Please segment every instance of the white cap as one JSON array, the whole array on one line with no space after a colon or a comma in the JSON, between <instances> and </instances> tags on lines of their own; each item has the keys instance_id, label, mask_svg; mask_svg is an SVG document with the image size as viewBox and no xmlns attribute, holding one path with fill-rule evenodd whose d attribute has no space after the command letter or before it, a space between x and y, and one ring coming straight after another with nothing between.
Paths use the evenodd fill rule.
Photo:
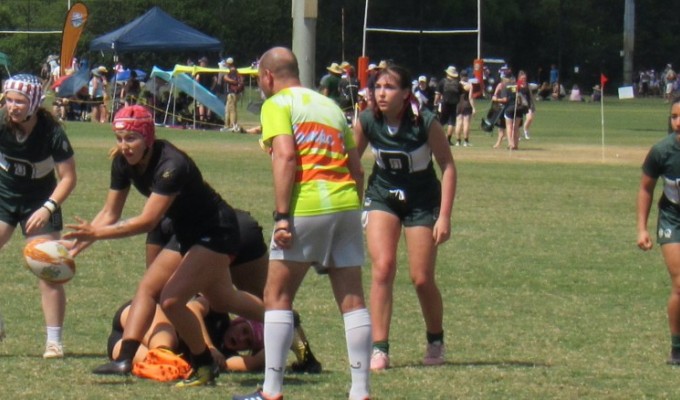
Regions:
<instances>
[{"instance_id":1,"label":"white cap","mask_svg":"<svg viewBox=\"0 0 680 400\"><path fill-rule=\"evenodd\" d=\"M427 80L426 76L425 75L421 75L418 79L419 82L426 82Z\"/></svg>"},{"instance_id":2,"label":"white cap","mask_svg":"<svg viewBox=\"0 0 680 400\"><path fill-rule=\"evenodd\" d=\"M234 62L233 58L232 57L228 57L226 60L226 64L233 64Z\"/></svg>"}]
</instances>

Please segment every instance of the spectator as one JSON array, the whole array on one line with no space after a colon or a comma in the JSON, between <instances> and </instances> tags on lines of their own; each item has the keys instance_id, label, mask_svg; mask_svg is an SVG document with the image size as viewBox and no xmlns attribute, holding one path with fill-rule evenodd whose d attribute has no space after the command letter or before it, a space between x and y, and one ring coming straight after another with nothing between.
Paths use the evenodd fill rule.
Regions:
<instances>
[{"instance_id":1,"label":"spectator","mask_svg":"<svg viewBox=\"0 0 680 400\"><path fill-rule=\"evenodd\" d=\"M240 96L244 89L243 79L239 74L235 65L232 57L228 57L224 62L225 66L229 71L223 78L226 85L225 125L223 129L234 132L241 132L241 129L238 124L237 104Z\"/></svg>"},{"instance_id":2,"label":"spectator","mask_svg":"<svg viewBox=\"0 0 680 400\"><path fill-rule=\"evenodd\" d=\"M207 90L211 90L213 88L215 81L215 77L213 73L208 72L199 70L199 71L195 76L196 81ZM205 123L209 121L211 116L210 110L204 105L200 103L197 103L197 108L200 122ZM199 66L203 68L207 68L208 64L208 58L204 56L198 60Z\"/></svg>"},{"instance_id":3,"label":"spectator","mask_svg":"<svg viewBox=\"0 0 680 400\"><path fill-rule=\"evenodd\" d=\"M508 140L508 149L517 151L519 143L519 129L523 122L524 117L530 108L531 97L526 75L524 71L520 70L518 74L517 79L511 78L514 84L507 85L506 90L506 106L504 112L505 123Z\"/></svg>"},{"instance_id":4,"label":"spectator","mask_svg":"<svg viewBox=\"0 0 680 400\"><path fill-rule=\"evenodd\" d=\"M465 147L470 146L469 140L470 128L470 121L475 112L474 99L471 94L472 86L469 82L468 77L468 72L465 70L460 73L461 79L461 89L459 101L456 110L456 117L455 132L457 140L455 145L460 147L461 143Z\"/></svg>"},{"instance_id":5,"label":"spectator","mask_svg":"<svg viewBox=\"0 0 680 400\"><path fill-rule=\"evenodd\" d=\"M559 71L556 65L552 63L549 73L549 82L551 86L552 86L559 82Z\"/></svg>"},{"instance_id":6,"label":"spectator","mask_svg":"<svg viewBox=\"0 0 680 400\"><path fill-rule=\"evenodd\" d=\"M279 47L268 50L260 59L258 83L266 98L261 114L263 141L272 148L272 169L274 177L275 208L274 215L275 224L270 247L270 262L265 294L265 340L266 364L263 388L254 394L232 397L236 400L282 399L283 376L294 325L292 305L297 289L311 266L328 274L338 307L343 316L352 383L349 393L349 400L367 399L369 395L369 368L371 333L370 317L365 305L362 284L363 244L360 203L363 174L352 134L340 109L327 98L301 86L297 61L292 51L286 48Z\"/></svg>"},{"instance_id":7,"label":"spectator","mask_svg":"<svg viewBox=\"0 0 680 400\"><path fill-rule=\"evenodd\" d=\"M340 98L339 86L341 78L343 71L338 64L334 62L327 68L328 74L323 77L320 83L320 92L325 96L330 98L336 102L336 104L339 104Z\"/></svg>"},{"instance_id":8,"label":"spectator","mask_svg":"<svg viewBox=\"0 0 680 400\"><path fill-rule=\"evenodd\" d=\"M346 111L352 111L359 100L358 95L359 83L355 76L355 71L353 66L349 65L344 68L345 72L342 76L339 86L340 98L340 107Z\"/></svg>"},{"instance_id":9,"label":"spectator","mask_svg":"<svg viewBox=\"0 0 680 400\"><path fill-rule=\"evenodd\" d=\"M591 97L591 100L594 102L598 102L601 100L602 94L601 88L599 84L597 84L592 88L593 90Z\"/></svg>"},{"instance_id":10,"label":"spectator","mask_svg":"<svg viewBox=\"0 0 680 400\"><path fill-rule=\"evenodd\" d=\"M435 105L439 106L440 118L440 123L447 126L446 131L446 136L450 145L453 145L452 138L456 122L456 110L461 94L463 90L459 80L459 74L457 70L454 66L449 66L445 71L446 75L444 79L440 80L436 90Z\"/></svg>"},{"instance_id":11,"label":"spectator","mask_svg":"<svg viewBox=\"0 0 680 400\"><path fill-rule=\"evenodd\" d=\"M371 313L373 329L373 351L370 364L371 370L383 370L389 367L389 336L393 305L393 289L397 268L397 249L403 229L407 247L410 276L416 291L425 322L427 344L423 364L428 365L442 365L445 360L442 297L434 279L437 247L449 239L451 230L450 221L456 186L456 170L450 148L446 144L444 132L435 115L426 110L419 114L412 109L409 72L398 66L391 66L379 72L375 89L376 103L373 109L366 110L360 116L360 122L354 126L359 157L370 144L376 157L364 200L365 224L367 244L372 263L371 302ZM433 159L441 169L441 182L437 176L433 164Z\"/></svg>"},{"instance_id":12,"label":"spectator","mask_svg":"<svg viewBox=\"0 0 680 400\"><path fill-rule=\"evenodd\" d=\"M414 92L414 94L418 100L420 105L421 110L425 108L434 113L435 88L427 84L427 78L425 75L421 75L418 79L418 84Z\"/></svg>"},{"instance_id":13,"label":"spectator","mask_svg":"<svg viewBox=\"0 0 680 400\"><path fill-rule=\"evenodd\" d=\"M137 73L135 69L130 69L130 74L128 79L124 85L120 93L120 99L124 101L125 106L133 105L137 103L141 89L141 85L138 79Z\"/></svg>"},{"instance_id":14,"label":"spectator","mask_svg":"<svg viewBox=\"0 0 680 400\"><path fill-rule=\"evenodd\" d=\"M100 69L96 68L91 71L91 77L88 88L89 102L90 100L91 121L94 122L101 123L101 111L103 104L105 87L103 82L102 75L107 68Z\"/></svg>"},{"instance_id":15,"label":"spectator","mask_svg":"<svg viewBox=\"0 0 680 400\"><path fill-rule=\"evenodd\" d=\"M578 86L579 85L574 84L572 88L569 96L569 100L575 102L579 102L584 101L583 96L582 98L581 92Z\"/></svg>"},{"instance_id":16,"label":"spectator","mask_svg":"<svg viewBox=\"0 0 680 400\"><path fill-rule=\"evenodd\" d=\"M677 79L677 74L673 69L670 63L666 67L666 71L664 75L664 79L666 83L665 86L665 98L667 103L671 101L674 92Z\"/></svg>"}]
</instances>

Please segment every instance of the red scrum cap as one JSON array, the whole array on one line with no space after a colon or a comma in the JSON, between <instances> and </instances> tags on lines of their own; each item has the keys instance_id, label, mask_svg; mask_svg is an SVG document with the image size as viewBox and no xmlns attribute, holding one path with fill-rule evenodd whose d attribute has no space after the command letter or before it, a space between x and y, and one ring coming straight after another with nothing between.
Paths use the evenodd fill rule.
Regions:
<instances>
[{"instance_id":1,"label":"red scrum cap","mask_svg":"<svg viewBox=\"0 0 680 400\"><path fill-rule=\"evenodd\" d=\"M113 131L126 131L139 133L143 137L147 147L151 147L155 140L155 126L153 117L148 109L140 105L133 105L124 107L117 112L113 121Z\"/></svg>"}]
</instances>

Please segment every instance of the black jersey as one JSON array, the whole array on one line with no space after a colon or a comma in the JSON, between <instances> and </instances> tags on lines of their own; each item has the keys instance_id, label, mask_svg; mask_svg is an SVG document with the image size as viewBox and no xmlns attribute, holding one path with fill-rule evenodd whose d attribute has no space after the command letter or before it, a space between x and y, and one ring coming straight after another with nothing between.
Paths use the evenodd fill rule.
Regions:
<instances>
[{"instance_id":1,"label":"black jersey","mask_svg":"<svg viewBox=\"0 0 680 400\"><path fill-rule=\"evenodd\" d=\"M166 214L173 222L173 229L178 233L178 237L185 231L195 231L199 226L204 229L214 226L218 223L217 217L226 203L214 189L204 180L200 171L192 159L186 154L170 143L164 140L156 140L153 147L153 153L148 166L143 173L137 172L134 166L129 165L122 155L116 156L112 161L110 189L115 190L125 190L132 184L143 195L147 197L152 193L163 195L177 195ZM230 213L234 211L229 207Z\"/></svg>"},{"instance_id":2,"label":"black jersey","mask_svg":"<svg viewBox=\"0 0 680 400\"><path fill-rule=\"evenodd\" d=\"M6 109L2 108L0 112L0 197L7 200L16 199L45 199L52 193L57 183L56 175L54 171L55 164L65 161L72 157L74 153L70 143L61 125L47 118L39 111L37 115L37 122L30 135L23 141L16 136L12 128L7 122Z\"/></svg>"}]
</instances>

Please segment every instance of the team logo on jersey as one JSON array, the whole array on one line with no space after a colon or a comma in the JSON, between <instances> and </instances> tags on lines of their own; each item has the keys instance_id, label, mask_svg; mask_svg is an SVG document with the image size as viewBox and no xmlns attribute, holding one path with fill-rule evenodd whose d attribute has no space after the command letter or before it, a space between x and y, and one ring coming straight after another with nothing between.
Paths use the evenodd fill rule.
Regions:
<instances>
[{"instance_id":1,"label":"team logo on jersey","mask_svg":"<svg viewBox=\"0 0 680 400\"><path fill-rule=\"evenodd\" d=\"M171 170L165 170L164 172L163 170L162 177L164 179L168 179L173 176L173 171Z\"/></svg>"},{"instance_id":2,"label":"team logo on jersey","mask_svg":"<svg viewBox=\"0 0 680 400\"><path fill-rule=\"evenodd\" d=\"M26 166L20 163L16 163L15 166L14 171L15 175L20 176L26 176L27 172L26 171Z\"/></svg>"},{"instance_id":3,"label":"team logo on jersey","mask_svg":"<svg viewBox=\"0 0 680 400\"><path fill-rule=\"evenodd\" d=\"M659 238L670 239L671 237L672 230L667 228L666 229L660 228L658 232L658 236Z\"/></svg>"}]
</instances>

